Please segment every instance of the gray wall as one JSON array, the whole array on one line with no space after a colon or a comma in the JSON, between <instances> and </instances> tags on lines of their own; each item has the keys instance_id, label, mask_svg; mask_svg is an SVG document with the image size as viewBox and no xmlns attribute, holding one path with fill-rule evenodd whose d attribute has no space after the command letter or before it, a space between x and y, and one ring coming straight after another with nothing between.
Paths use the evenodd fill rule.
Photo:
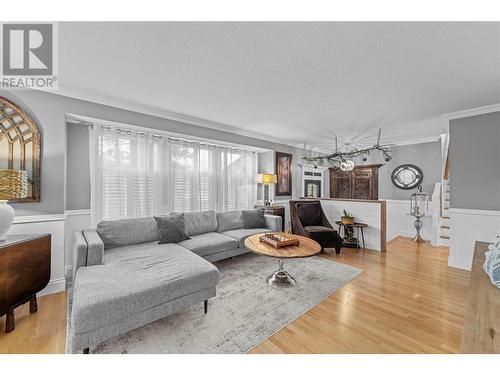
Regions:
<instances>
[{"instance_id":1,"label":"gray wall","mask_svg":"<svg viewBox=\"0 0 500 375\"><path fill-rule=\"evenodd\" d=\"M80 125L68 123L67 128L66 179L66 210L86 209L90 208L90 179L89 156L89 139L88 128Z\"/></svg>"},{"instance_id":2,"label":"gray wall","mask_svg":"<svg viewBox=\"0 0 500 375\"><path fill-rule=\"evenodd\" d=\"M246 145L296 154L297 149L289 146L202 127L103 105L44 92L25 90L12 91L0 90L0 95L17 104L27 112L35 121L40 129L42 138L41 181L41 201L37 203L23 203L13 204L17 216L44 214L53 214L64 213L66 206L82 208L88 200L88 193L83 189L78 189L78 198L73 192L67 196L70 200L66 203L65 194L66 172L65 168L66 148L66 120L65 115L68 113L141 126L227 142ZM294 189L297 189L297 178L298 174L296 165L294 171ZM68 163L68 169L73 168L72 164L77 158L72 156ZM70 140L72 147L84 147L84 143L78 146ZM84 162L82 156L77 162ZM294 196L299 192L293 191Z\"/></svg>"},{"instance_id":3,"label":"gray wall","mask_svg":"<svg viewBox=\"0 0 500 375\"><path fill-rule=\"evenodd\" d=\"M452 208L495 210L500 210L500 112L492 113L458 119L450 121L450 195Z\"/></svg>"},{"instance_id":4,"label":"gray wall","mask_svg":"<svg viewBox=\"0 0 500 375\"><path fill-rule=\"evenodd\" d=\"M376 163L385 164L379 168L379 199L409 200L410 196L416 190L403 190L396 187L391 180L391 174L396 167L402 164L413 164L419 167L422 171L424 176L422 184L423 191L429 194L429 200L434 188L435 184L441 181L442 164L441 157L441 142L438 140L433 142L394 147L391 154L392 160L386 163L381 155L375 154L368 158L368 162L362 162L359 158L355 160L356 164L374 164Z\"/></svg>"}]
</instances>

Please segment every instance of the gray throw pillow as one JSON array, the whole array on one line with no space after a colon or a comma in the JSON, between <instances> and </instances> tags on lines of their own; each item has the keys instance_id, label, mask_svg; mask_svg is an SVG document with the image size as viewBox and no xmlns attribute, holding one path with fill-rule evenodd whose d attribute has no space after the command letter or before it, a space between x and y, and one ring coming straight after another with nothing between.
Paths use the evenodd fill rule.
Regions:
<instances>
[{"instance_id":1,"label":"gray throw pillow","mask_svg":"<svg viewBox=\"0 0 500 375\"><path fill-rule=\"evenodd\" d=\"M160 216L154 216L157 223L159 240L158 244L171 243L177 243L186 240L190 239L187 233L185 223L184 214L170 214L172 215Z\"/></svg>"},{"instance_id":2,"label":"gray throw pillow","mask_svg":"<svg viewBox=\"0 0 500 375\"><path fill-rule=\"evenodd\" d=\"M255 210L244 210L242 211L243 221L243 226L245 229L258 228L264 228L266 227L266 223L264 215L264 209L259 209Z\"/></svg>"}]
</instances>

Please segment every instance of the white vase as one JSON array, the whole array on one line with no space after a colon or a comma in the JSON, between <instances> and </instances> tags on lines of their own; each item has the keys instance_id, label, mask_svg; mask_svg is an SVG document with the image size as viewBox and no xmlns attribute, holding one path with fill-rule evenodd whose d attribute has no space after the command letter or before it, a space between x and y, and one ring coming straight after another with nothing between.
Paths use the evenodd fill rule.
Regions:
<instances>
[{"instance_id":1,"label":"white vase","mask_svg":"<svg viewBox=\"0 0 500 375\"><path fill-rule=\"evenodd\" d=\"M7 232L8 232L13 222L15 214L14 210L11 206L7 204L8 200L0 200L0 242L6 239Z\"/></svg>"}]
</instances>

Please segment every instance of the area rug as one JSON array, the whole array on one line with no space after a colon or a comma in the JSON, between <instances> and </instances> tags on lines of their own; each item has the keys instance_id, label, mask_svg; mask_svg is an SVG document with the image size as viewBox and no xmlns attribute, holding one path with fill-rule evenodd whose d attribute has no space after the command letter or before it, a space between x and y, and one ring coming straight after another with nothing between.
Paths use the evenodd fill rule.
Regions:
<instances>
[{"instance_id":1,"label":"area rug","mask_svg":"<svg viewBox=\"0 0 500 375\"><path fill-rule=\"evenodd\" d=\"M276 289L267 285L266 278L277 269L278 263L276 259L250 253L215 263L221 274L216 296L209 301L208 313L204 315L202 303L184 311L155 322L99 345L93 352L98 353L245 353L299 317L360 274L363 271L322 257L288 260L284 261L285 269L296 279L297 284L294 288Z\"/></svg>"}]
</instances>

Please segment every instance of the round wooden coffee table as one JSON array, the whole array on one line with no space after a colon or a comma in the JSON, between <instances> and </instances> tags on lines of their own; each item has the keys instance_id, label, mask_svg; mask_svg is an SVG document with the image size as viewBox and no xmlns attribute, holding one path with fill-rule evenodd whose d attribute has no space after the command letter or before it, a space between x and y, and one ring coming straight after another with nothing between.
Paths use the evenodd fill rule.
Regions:
<instances>
[{"instance_id":1,"label":"round wooden coffee table","mask_svg":"<svg viewBox=\"0 0 500 375\"><path fill-rule=\"evenodd\" d=\"M299 239L299 244L280 248L276 248L264 242L260 242L260 238L264 233L259 233L246 238L245 243L246 248L255 253L266 256L278 258L279 269L267 278L267 283L271 286L281 288L292 287L296 285L296 281L283 267L283 259L292 258L303 258L313 256L321 251L321 246L315 241L307 237L291 234L292 237Z\"/></svg>"}]
</instances>

